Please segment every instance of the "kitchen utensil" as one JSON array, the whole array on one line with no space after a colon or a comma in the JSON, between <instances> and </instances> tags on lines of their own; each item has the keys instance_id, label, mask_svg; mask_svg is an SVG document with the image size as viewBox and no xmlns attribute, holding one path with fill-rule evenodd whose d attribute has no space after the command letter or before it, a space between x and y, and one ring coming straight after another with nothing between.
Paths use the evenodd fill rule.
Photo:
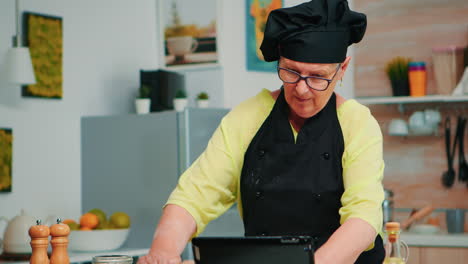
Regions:
<instances>
[{"instance_id":1,"label":"kitchen utensil","mask_svg":"<svg viewBox=\"0 0 468 264\"><path fill-rule=\"evenodd\" d=\"M462 182L467 181L468 179L468 165L466 159L465 161L464 148L464 139L466 122L467 122L466 118L462 117L460 117L460 122L461 122L459 131L457 129L458 134L459 154L459 163L458 180Z\"/></svg>"},{"instance_id":2,"label":"kitchen utensil","mask_svg":"<svg viewBox=\"0 0 468 264\"><path fill-rule=\"evenodd\" d=\"M447 161L448 165L448 169L447 171L443 173L442 179L442 183L445 187L449 188L453 185L455 177L455 172L453 168L453 157L454 153L452 153L451 148L451 126L450 117L447 116L445 120L445 142ZM456 140L454 140L454 145L456 142Z\"/></svg>"},{"instance_id":3,"label":"kitchen utensil","mask_svg":"<svg viewBox=\"0 0 468 264\"><path fill-rule=\"evenodd\" d=\"M52 247L52 251L50 259L50 264L68 264L70 263L67 249L69 241L68 237L70 233L70 229L68 225L61 223L61 218L57 218L57 223L50 227L50 234L51 238L50 242Z\"/></svg>"},{"instance_id":4,"label":"kitchen utensil","mask_svg":"<svg viewBox=\"0 0 468 264\"><path fill-rule=\"evenodd\" d=\"M28 232L31 239L32 254L30 258L30 264L40 264L49 263L49 258L47 252L49 241L50 230L48 226L41 224L41 219L36 221L37 224L30 227Z\"/></svg>"},{"instance_id":5,"label":"kitchen utensil","mask_svg":"<svg viewBox=\"0 0 468 264\"><path fill-rule=\"evenodd\" d=\"M446 221L447 229L448 233L463 233L464 231L464 224L465 210L463 209L447 209L446 212Z\"/></svg>"},{"instance_id":6,"label":"kitchen utensil","mask_svg":"<svg viewBox=\"0 0 468 264\"><path fill-rule=\"evenodd\" d=\"M426 216L427 215L429 215L434 209L432 205L426 205L415 213L410 216L407 220L403 221L401 225L401 229L404 230L408 228L413 222Z\"/></svg>"},{"instance_id":7,"label":"kitchen utensil","mask_svg":"<svg viewBox=\"0 0 468 264\"><path fill-rule=\"evenodd\" d=\"M36 223L36 219L25 212L25 210L21 210L21 214L8 221L8 219L2 216L0 219L1 220L8 222L7 226L4 233L3 240L3 248L4 252L11 253L31 253L30 240L28 233L29 228Z\"/></svg>"}]
</instances>

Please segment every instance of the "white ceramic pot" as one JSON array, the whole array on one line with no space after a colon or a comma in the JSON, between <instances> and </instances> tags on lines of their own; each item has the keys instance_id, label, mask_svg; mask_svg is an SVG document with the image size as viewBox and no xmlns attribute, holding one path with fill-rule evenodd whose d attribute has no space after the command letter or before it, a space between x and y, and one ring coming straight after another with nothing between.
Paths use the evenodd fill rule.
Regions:
<instances>
[{"instance_id":1,"label":"white ceramic pot","mask_svg":"<svg viewBox=\"0 0 468 264\"><path fill-rule=\"evenodd\" d=\"M198 99L197 102L197 106L200 108L207 108L209 105L209 100L207 99Z\"/></svg>"},{"instance_id":2,"label":"white ceramic pot","mask_svg":"<svg viewBox=\"0 0 468 264\"><path fill-rule=\"evenodd\" d=\"M148 114L150 111L150 99L146 98L139 98L135 100L135 105L137 114Z\"/></svg>"},{"instance_id":3,"label":"white ceramic pot","mask_svg":"<svg viewBox=\"0 0 468 264\"><path fill-rule=\"evenodd\" d=\"M179 112L182 111L186 108L188 102L187 98L176 98L173 100L174 108L175 110Z\"/></svg>"},{"instance_id":4,"label":"white ceramic pot","mask_svg":"<svg viewBox=\"0 0 468 264\"><path fill-rule=\"evenodd\" d=\"M30 244L30 238L28 232L30 227L36 224L36 218L27 214L24 210L21 210L21 214L15 217L9 221L4 217L0 218L0 220L7 221L8 223L4 233L3 240L3 250L8 253L31 253L32 251Z\"/></svg>"}]
</instances>

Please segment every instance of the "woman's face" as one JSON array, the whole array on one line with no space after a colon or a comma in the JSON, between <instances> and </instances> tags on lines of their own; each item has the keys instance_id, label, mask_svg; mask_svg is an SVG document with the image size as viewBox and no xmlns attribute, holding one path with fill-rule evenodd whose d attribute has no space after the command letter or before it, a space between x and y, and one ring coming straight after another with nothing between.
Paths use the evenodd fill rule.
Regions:
<instances>
[{"instance_id":1,"label":"woman's face","mask_svg":"<svg viewBox=\"0 0 468 264\"><path fill-rule=\"evenodd\" d=\"M297 83L287 83L283 82L285 98L292 112L300 118L308 118L315 115L317 113L326 105L334 90L337 81L342 78L351 57L347 57L346 59L337 70L338 63L329 64L313 63L307 63L295 61L282 57L279 62L279 67L288 69L298 73L303 76L314 76L329 79L333 79L326 90L322 91L318 91L310 88L304 80L301 80Z\"/></svg>"}]
</instances>

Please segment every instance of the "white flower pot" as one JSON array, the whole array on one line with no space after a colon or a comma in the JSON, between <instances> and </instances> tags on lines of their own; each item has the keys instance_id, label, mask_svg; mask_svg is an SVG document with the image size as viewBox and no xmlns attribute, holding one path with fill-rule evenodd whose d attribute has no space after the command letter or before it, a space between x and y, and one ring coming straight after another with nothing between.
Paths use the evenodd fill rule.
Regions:
<instances>
[{"instance_id":1,"label":"white flower pot","mask_svg":"<svg viewBox=\"0 0 468 264\"><path fill-rule=\"evenodd\" d=\"M139 98L135 100L136 113L139 114L148 114L150 111L150 102L151 102L149 98Z\"/></svg>"},{"instance_id":2,"label":"white flower pot","mask_svg":"<svg viewBox=\"0 0 468 264\"><path fill-rule=\"evenodd\" d=\"M176 98L173 100L174 108L175 110L179 112L184 110L186 108L188 100L186 99L188 98Z\"/></svg>"},{"instance_id":3,"label":"white flower pot","mask_svg":"<svg viewBox=\"0 0 468 264\"><path fill-rule=\"evenodd\" d=\"M197 106L200 108L207 108L209 105L209 100L207 99L198 99L197 102Z\"/></svg>"}]
</instances>

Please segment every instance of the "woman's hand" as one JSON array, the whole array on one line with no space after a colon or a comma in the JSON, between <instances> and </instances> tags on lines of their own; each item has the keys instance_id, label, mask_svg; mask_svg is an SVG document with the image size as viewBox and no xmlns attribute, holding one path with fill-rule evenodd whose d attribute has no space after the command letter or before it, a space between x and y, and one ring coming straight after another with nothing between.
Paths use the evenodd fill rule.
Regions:
<instances>
[{"instance_id":1,"label":"woman's hand","mask_svg":"<svg viewBox=\"0 0 468 264\"><path fill-rule=\"evenodd\" d=\"M140 257L137 263L140 264L193 264L193 262L182 261L180 256L186 246L187 242L196 231L196 224L193 218L184 208L170 204L165 207L164 211L155 233L151 247L147 255Z\"/></svg>"},{"instance_id":2,"label":"woman's hand","mask_svg":"<svg viewBox=\"0 0 468 264\"><path fill-rule=\"evenodd\" d=\"M137 264L186 264L194 264L194 260L188 260L181 262L181 258L177 256L175 257L167 257L156 255L151 255L149 254L139 258Z\"/></svg>"},{"instance_id":3,"label":"woman's hand","mask_svg":"<svg viewBox=\"0 0 468 264\"><path fill-rule=\"evenodd\" d=\"M181 259L179 256L173 257L169 257L158 255L153 255L149 254L139 258L137 264L179 264L181 263Z\"/></svg>"}]
</instances>

